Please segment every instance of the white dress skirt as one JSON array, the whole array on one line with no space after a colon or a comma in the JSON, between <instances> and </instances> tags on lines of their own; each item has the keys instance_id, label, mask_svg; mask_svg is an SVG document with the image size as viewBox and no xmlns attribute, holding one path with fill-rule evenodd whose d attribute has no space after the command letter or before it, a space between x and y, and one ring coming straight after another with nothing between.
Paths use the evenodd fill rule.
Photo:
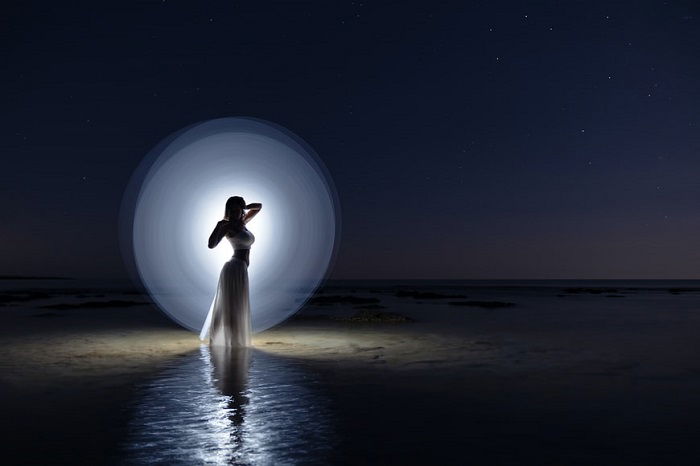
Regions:
<instances>
[{"instance_id":1,"label":"white dress skirt","mask_svg":"<svg viewBox=\"0 0 700 466\"><path fill-rule=\"evenodd\" d=\"M210 323L208 327L206 322L202 333L208 330L211 345L231 347L247 347L251 345L251 336L252 332L251 321L248 270L248 266L245 260L234 256L224 264L220 273L217 289L207 319ZM246 229L231 237L227 237L235 249L249 249L254 239L252 234Z\"/></svg>"}]
</instances>

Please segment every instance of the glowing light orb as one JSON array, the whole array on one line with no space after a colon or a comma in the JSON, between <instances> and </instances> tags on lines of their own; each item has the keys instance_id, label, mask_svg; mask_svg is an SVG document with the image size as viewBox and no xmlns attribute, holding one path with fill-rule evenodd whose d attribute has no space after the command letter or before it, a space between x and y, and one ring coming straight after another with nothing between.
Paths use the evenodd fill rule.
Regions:
<instances>
[{"instance_id":1,"label":"glowing light orb","mask_svg":"<svg viewBox=\"0 0 700 466\"><path fill-rule=\"evenodd\" d=\"M253 330L258 332L280 323L299 309L326 275L336 255L340 223L338 198L332 181L322 162L312 149L298 137L281 127L262 120L247 118L222 118L192 125L166 138L147 155L133 175L123 199L120 222L122 250L127 265L141 281L157 305L169 316L184 327L197 332L201 329L214 296L221 268L234 252L225 238L214 250L207 247L208 238L216 223L223 218L225 202L230 196L239 195L248 203L259 202L263 205L261 212L246 225L256 238L250 252L249 279Z\"/></svg>"}]
</instances>

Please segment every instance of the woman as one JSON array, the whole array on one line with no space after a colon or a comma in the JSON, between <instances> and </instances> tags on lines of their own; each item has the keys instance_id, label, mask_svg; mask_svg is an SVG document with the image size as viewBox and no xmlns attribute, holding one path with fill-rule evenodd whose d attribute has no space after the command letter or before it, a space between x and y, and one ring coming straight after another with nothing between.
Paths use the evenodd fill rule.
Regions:
<instances>
[{"instance_id":1,"label":"woman","mask_svg":"<svg viewBox=\"0 0 700 466\"><path fill-rule=\"evenodd\" d=\"M223 237L227 238L234 249L233 257L223 265L220 275L216 293L210 311L210 321L209 332L211 345L231 347L245 347L250 346L252 332L251 327L248 276L249 254L251 245L255 240L254 235L244 226L262 209L262 204L258 203L246 204L243 198L238 196L234 196L227 199L224 219L218 222L209 239L208 245L210 249L216 247Z\"/></svg>"}]
</instances>

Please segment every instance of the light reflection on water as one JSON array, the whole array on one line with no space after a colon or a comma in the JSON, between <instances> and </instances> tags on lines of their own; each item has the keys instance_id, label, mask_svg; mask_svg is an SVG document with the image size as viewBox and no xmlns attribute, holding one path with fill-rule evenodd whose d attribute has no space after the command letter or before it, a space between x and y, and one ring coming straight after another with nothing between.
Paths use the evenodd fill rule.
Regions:
<instances>
[{"instance_id":1,"label":"light reflection on water","mask_svg":"<svg viewBox=\"0 0 700 466\"><path fill-rule=\"evenodd\" d=\"M133 408L133 415L124 449L127 464L273 464L322 463L334 446L327 400L314 385L314 380L300 367L289 361L254 350L240 350L203 346L198 352L174 362L155 379L141 387Z\"/></svg>"}]
</instances>

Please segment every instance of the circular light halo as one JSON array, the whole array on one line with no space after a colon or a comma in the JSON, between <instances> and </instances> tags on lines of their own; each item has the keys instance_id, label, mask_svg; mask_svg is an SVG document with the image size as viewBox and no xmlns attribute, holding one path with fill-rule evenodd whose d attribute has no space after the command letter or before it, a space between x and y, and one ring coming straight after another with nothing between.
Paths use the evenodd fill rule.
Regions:
<instances>
[{"instance_id":1,"label":"circular light halo","mask_svg":"<svg viewBox=\"0 0 700 466\"><path fill-rule=\"evenodd\" d=\"M202 328L215 292L221 267L232 256L232 249L225 239L214 249L208 249L207 240L216 222L222 218L226 199L234 195L241 195L247 203L262 202L262 211L246 225L256 238L250 253L249 279L253 331L258 332L279 324L299 309L321 283L335 261L340 230L340 204L331 176L318 155L300 138L279 125L255 118L233 117L210 120L194 124L168 136L149 152L134 172L123 197L120 215L120 239L123 257L132 276L140 282L163 312L184 327L197 332Z\"/></svg>"}]
</instances>

